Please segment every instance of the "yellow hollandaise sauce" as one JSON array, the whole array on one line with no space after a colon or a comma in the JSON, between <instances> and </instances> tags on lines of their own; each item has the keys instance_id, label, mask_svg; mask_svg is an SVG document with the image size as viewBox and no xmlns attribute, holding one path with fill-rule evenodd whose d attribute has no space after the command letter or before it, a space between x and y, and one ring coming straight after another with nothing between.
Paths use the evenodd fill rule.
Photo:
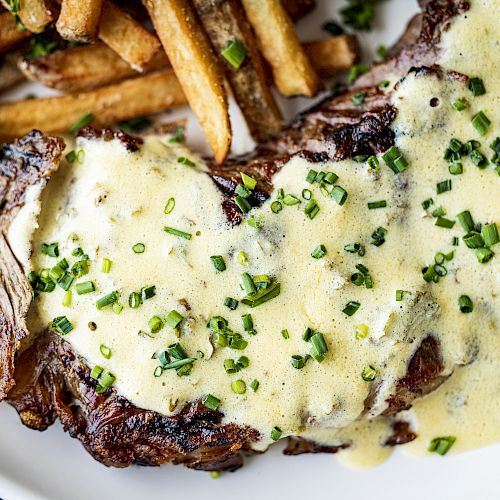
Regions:
<instances>
[{"instance_id":1,"label":"yellow hollandaise sauce","mask_svg":"<svg viewBox=\"0 0 500 500\"><path fill-rule=\"evenodd\" d=\"M171 416L196 398L224 413L224 421L250 425L261 433L258 449L284 436L299 435L326 444L350 444L340 455L344 461L362 466L382 462L392 450L383 444L391 433L392 418L380 416L423 338L432 335L439 341L446 381L431 394L419 399L397 418L407 420L418 437L403 448L418 453L457 451L492 443L500 438L500 385L497 374L500 358L500 180L498 163L500 110L498 39L499 2L473 1L469 11L455 19L441 40L440 72L414 72L398 83L391 99L398 112L393 127L397 143L386 154L368 160L312 163L295 156L273 178L274 192L260 208L251 208L246 199L255 187L253 179L242 176L237 201L246 219L237 227L229 227L222 206L223 197L199 158L169 137L148 137L137 152L129 152L121 142L78 138L75 151L43 189L32 192L9 232L10 244L32 279L36 293L28 318L33 333L50 327L61 334L88 363L101 391L110 386L140 407ZM448 75L450 69L471 77L468 83ZM377 389L368 411L364 401Z\"/></svg>"}]
</instances>

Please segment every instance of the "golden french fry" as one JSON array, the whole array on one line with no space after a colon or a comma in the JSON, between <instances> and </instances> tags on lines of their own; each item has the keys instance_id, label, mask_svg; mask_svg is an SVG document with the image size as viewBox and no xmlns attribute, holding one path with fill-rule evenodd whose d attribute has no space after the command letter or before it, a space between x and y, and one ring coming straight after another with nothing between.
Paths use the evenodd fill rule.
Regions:
<instances>
[{"instance_id":1,"label":"golden french fry","mask_svg":"<svg viewBox=\"0 0 500 500\"><path fill-rule=\"evenodd\" d=\"M183 0L144 0L153 22L156 31L164 47L173 68L181 84L190 106L200 123L217 162L222 162L227 156L232 138L227 99L223 83L223 73L218 61L214 56L209 42L204 33L197 24L196 15L189 3Z\"/></svg>"},{"instance_id":2,"label":"golden french fry","mask_svg":"<svg viewBox=\"0 0 500 500\"><path fill-rule=\"evenodd\" d=\"M262 53L271 66L275 83L279 91L286 96L302 95L313 96L321 89L322 83L308 59L296 35L293 23L281 4L280 0L242 0L245 11L257 37Z\"/></svg>"},{"instance_id":3,"label":"golden french fry","mask_svg":"<svg viewBox=\"0 0 500 500\"><path fill-rule=\"evenodd\" d=\"M26 30L20 30L13 15L8 12L0 13L0 54L14 46L18 43L29 38L32 34Z\"/></svg>"},{"instance_id":4,"label":"golden french fry","mask_svg":"<svg viewBox=\"0 0 500 500\"><path fill-rule=\"evenodd\" d=\"M139 23L128 14L110 2L104 0L103 4L98 36L103 41L111 48L134 69L138 71L142 71L152 59L161 47L159 40Z\"/></svg>"},{"instance_id":5,"label":"golden french fry","mask_svg":"<svg viewBox=\"0 0 500 500\"><path fill-rule=\"evenodd\" d=\"M47 25L55 19L58 9L56 4L51 0L21 0L17 4L8 0L0 0L7 10L12 11L13 5L19 5L17 14L28 31L35 33L39 33L43 31Z\"/></svg>"},{"instance_id":6,"label":"golden french fry","mask_svg":"<svg viewBox=\"0 0 500 500\"><path fill-rule=\"evenodd\" d=\"M354 35L346 34L325 40L313 42L308 42L303 44L304 49L312 65L321 77L327 78L346 70L359 61L360 57L360 48L357 39Z\"/></svg>"},{"instance_id":7,"label":"golden french fry","mask_svg":"<svg viewBox=\"0 0 500 500\"><path fill-rule=\"evenodd\" d=\"M25 59L20 62L19 67L28 79L39 82L49 87L66 92L72 92L85 91L119 82L125 79L138 76L137 72L115 52L101 41L91 45L84 45L64 50L59 50L51 54L30 59ZM163 50L159 50L144 69L148 73L155 70L169 68L169 62Z\"/></svg>"},{"instance_id":8,"label":"golden french fry","mask_svg":"<svg viewBox=\"0 0 500 500\"><path fill-rule=\"evenodd\" d=\"M216 53L220 54L228 44L236 40L244 45L247 55L239 68L236 68L228 62L224 64L226 76L229 82L236 100L243 113L252 136L258 141L262 141L281 130L283 123L281 114L268 85L260 53L250 27L239 4L234 0L227 0L223 2L208 2L204 0L193 0L201 22L207 33Z\"/></svg>"},{"instance_id":9,"label":"golden french fry","mask_svg":"<svg viewBox=\"0 0 500 500\"><path fill-rule=\"evenodd\" d=\"M102 0L62 0L60 13L55 27L63 39L74 41L81 42L89 42L95 39L98 31L102 5Z\"/></svg>"},{"instance_id":10,"label":"golden french fry","mask_svg":"<svg viewBox=\"0 0 500 500\"><path fill-rule=\"evenodd\" d=\"M132 79L110 86L91 91L49 98L24 100L0 105L0 141L9 141L26 133L33 129L39 129L46 133L66 132L80 118L90 112L93 116L92 125L99 127L113 124L119 121L156 113L186 104L186 99L173 71L167 70Z\"/></svg>"}]
</instances>

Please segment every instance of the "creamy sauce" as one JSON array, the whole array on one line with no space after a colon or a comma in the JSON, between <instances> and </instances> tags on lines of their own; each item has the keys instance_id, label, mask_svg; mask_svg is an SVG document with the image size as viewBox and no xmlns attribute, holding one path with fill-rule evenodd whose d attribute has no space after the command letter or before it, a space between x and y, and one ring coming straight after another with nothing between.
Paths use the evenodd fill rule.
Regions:
<instances>
[{"instance_id":1,"label":"creamy sauce","mask_svg":"<svg viewBox=\"0 0 500 500\"><path fill-rule=\"evenodd\" d=\"M461 239L464 233L458 221L452 229L434 226L435 218L421 208L422 201L431 197L454 221L459 211L470 210L476 222L500 224L499 178L493 168L480 169L463 157L464 174L452 176L442 155L451 138L481 140L483 153L491 157L489 145L498 134L500 119L498 40L496 22L500 15L498 2L475 1L468 13L455 20L442 41L441 67L483 78L488 93L474 98L463 83L444 76L410 74L400 85L393 100L399 111L394 127L397 145L408 162L408 169L397 176L382 163L378 172L350 160L313 165L294 157L273 179L274 186L301 199L300 205L286 206L276 215L270 210L278 191L261 207L249 213L263 222L260 230L245 224L229 229L221 207L222 197L197 157L181 146L169 144L168 138L149 137L139 152L129 153L119 141L78 140L77 148L86 151L82 163L63 163L42 194L41 212L33 238L17 238L14 247L28 271L55 266L57 260L40 253L41 243L59 242L60 255L73 264L72 249L80 246L91 259L90 272L75 282L92 280L97 291L80 296L73 290L72 305L63 307L63 289L38 295L28 316L32 331L42 331L54 317L66 315L75 328L65 338L92 366L98 365L116 375L115 390L139 406L171 416L186 403L209 394L219 397L225 421L251 425L263 434L258 447L268 446L272 427L279 426L284 435L302 435L329 444L352 443L341 455L345 461L363 466L383 461L392 451L381 445L390 433L390 419L378 417L421 339L430 332L441 342L446 374L453 374L437 391L419 401L405 414L419 438L404 447L416 452L425 452L432 437L456 435L455 451L495 442L500 436L500 384L496 375L500 354L500 255L482 265ZM242 298L241 274L268 274L281 284L281 295L253 309L240 303L234 312L223 305L226 297ZM194 361L190 375L180 377L168 369L159 377L152 376L159 361L152 355L178 341ZM242 334L248 345L243 351L212 346L207 322L214 316L224 316L232 330ZM349 197L342 207L304 180L310 168L336 174ZM328 349L322 364L311 358L301 370L291 366L291 355L306 355L312 346L301 338L307 326L323 333ZM455 257L445 265L449 273L437 283L427 284L422 278L421 268L433 262L436 252L453 252ZM151 316L164 317L173 309L185 316L178 333L167 325L156 334L146 334ZM373 385L360 376L369 364L377 369L376 383L383 380L369 415L364 413L364 401ZM97 311L95 300L116 289L125 308L117 315L108 307ZM128 307L128 294L154 284L157 294L136 309ZM353 285L350 280L357 263L368 267L374 288ZM493 123L481 139L469 120L482 109ZM224 359L248 356L250 365L232 376L224 372ZM321 210L312 221L304 213L303 189L310 189ZM461 314L456 301L465 294L475 303L473 313ZM256 336L243 332L241 314L252 313ZM383 246L371 245L373 231L381 226L388 229ZM356 242L366 247L363 257L344 251L344 245ZM227 270L217 273L209 259L214 255L224 256ZM165 225L192 234L190 241L162 231ZM470 106L459 114L450 104L459 97L466 97ZM242 396L231 391L231 381L244 380L248 388ZM453 190L436 195L436 183L451 178ZM362 304L351 318L342 312L349 300ZM33 221L36 211L27 209L16 233L23 233L23 221ZM328 253L321 259L311 258L311 252L322 243ZM387 207L368 211L367 202L387 200ZM357 325L368 325L367 338L355 338ZM113 260L110 274L101 272L102 258ZM165 203L175 197L175 210L164 215ZM135 254L131 246L139 242L145 244L145 253ZM241 265L236 257L241 250L247 254L248 265ZM178 157L189 157L197 166L179 164ZM101 344L112 349L108 360L100 352ZM261 383L256 393L249 388L254 378ZM396 301L396 290L405 290L403 301ZM440 100L436 108L429 105L432 98ZM88 328L89 321L98 325L94 332ZM287 328L290 339L283 339L282 330ZM454 237L460 237L460 244L452 247Z\"/></svg>"}]
</instances>

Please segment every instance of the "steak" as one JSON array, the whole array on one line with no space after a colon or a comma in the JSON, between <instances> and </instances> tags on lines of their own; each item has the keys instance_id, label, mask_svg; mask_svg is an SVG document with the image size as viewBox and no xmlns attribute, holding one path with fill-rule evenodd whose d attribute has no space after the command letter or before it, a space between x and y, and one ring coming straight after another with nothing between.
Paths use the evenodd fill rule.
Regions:
<instances>
[{"instance_id":1,"label":"steak","mask_svg":"<svg viewBox=\"0 0 500 500\"><path fill-rule=\"evenodd\" d=\"M34 339L30 339L25 320L32 293L24 272L7 243L6 232L10 222L22 205L28 188L45 181L58 166L64 147L63 141L34 131L12 144L4 146L0 156L0 225L2 232L0 239L0 400L5 399L16 408L23 423L33 429L44 430L58 418L71 436L77 438L95 459L109 466L125 467L131 464L154 465L170 462L202 470L234 470L241 466L245 455L254 453L253 444L259 440L259 432L247 426L223 423L223 413L205 408L198 400L188 404L176 415L169 417L137 407L110 387L102 394L96 394L96 384L85 361L58 335L47 331ZM297 118L288 129L270 141L260 145L251 154L234 158L219 167L209 161L213 180L225 195L224 208L230 224L238 224L242 217L232 198L241 171L258 180L259 189L252 194L251 203L257 206L267 198L272 188L272 176L295 154L314 162L343 159L383 152L394 143L394 134L390 127L398 111L391 105L391 93L382 91L377 84L389 73L403 76L414 67L434 67L441 33L446 30L452 17L468 9L466 1L432 0L422 3L424 12L410 23L408 30L391 52L392 58L376 67L338 95L329 97ZM405 375L396 385L395 391L387 401L385 415L392 415L394 434L387 439L388 447L404 443L416 438L408 424L393 415L411 406L413 400L435 389L446 378L438 340L429 332L416 345ZM350 445L346 443L331 447L309 442L301 438L291 438L286 453L335 452ZM141 142L121 132L87 130L83 134L108 140L118 137L132 152ZM351 97L361 90L366 96L362 106L353 106ZM365 403L368 412L377 392L375 387Z\"/></svg>"}]
</instances>

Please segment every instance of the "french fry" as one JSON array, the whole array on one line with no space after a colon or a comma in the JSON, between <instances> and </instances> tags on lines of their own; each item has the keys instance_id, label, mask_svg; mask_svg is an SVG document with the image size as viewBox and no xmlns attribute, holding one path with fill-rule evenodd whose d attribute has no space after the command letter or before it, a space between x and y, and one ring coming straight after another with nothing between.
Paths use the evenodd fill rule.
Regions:
<instances>
[{"instance_id":1,"label":"french fry","mask_svg":"<svg viewBox=\"0 0 500 500\"><path fill-rule=\"evenodd\" d=\"M4 52L24 40L28 39L32 35L28 30L20 30L14 17L11 13L5 12L0 14L0 53Z\"/></svg>"},{"instance_id":2,"label":"french fry","mask_svg":"<svg viewBox=\"0 0 500 500\"><path fill-rule=\"evenodd\" d=\"M24 80L24 76L17 67L16 60L20 55L16 53L9 53L4 56L0 58L0 93L8 90Z\"/></svg>"},{"instance_id":3,"label":"french fry","mask_svg":"<svg viewBox=\"0 0 500 500\"><path fill-rule=\"evenodd\" d=\"M0 141L9 141L26 133L33 129L39 129L46 133L56 133L67 132L72 125L84 115L91 113L94 118L91 124L100 127L136 117L153 114L186 104L186 99L173 71L167 70L132 79L110 86L91 91L49 98L24 100L0 105Z\"/></svg>"},{"instance_id":4,"label":"french fry","mask_svg":"<svg viewBox=\"0 0 500 500\"><path fill-rule=\"evenodd\" d=\"M249 25L239 4L234 0L227 0L223 2L217 2L202 0L193 0L201 22L207 33L216 53L220 54L227 45L236 39L243 44L248 53L240 67L236 68L228 62L224 65L226 76L229 82L236 100L243 113L252 136L258 141L262 141L281 130L283 124L282 117L266 80L266 76L259 51Z\"/></svg>"},{"instance_id":5,"label":"french fry","mask_svg":"<svg viewBox=\"0 0 500 500\"><path fill-rule=\"evenodd\" d=\"M189 3L184 0L144 0L153 22L156 31L161 41L173 68L181 84L190 106L200 123L217 162L222 162L228 154L232 138L227 99L223 83L223 73L218 61L214 56L208 40L197 24L196 15Z\"/></svg>"},{"instance_id":6,"label":"french fry","mask_svg":"<svg viewBox=\"0 0 500 500\"><path fill-rule=\"evenodd\" d=\"M303 50L295 32L294 26L279 0L242 0L245 11L258 39L261 50L265 58L271 65L274 81L279 91L286 96L302 95L313 96L321 89L322 84Z\"/></svg>"},{"instance_id":7,"label":"french fry","mask_svg":"<svg viewBox=\"0 0 500 500\"><path fill-rule=\"evenodd\" d=\"M35 33L39 33L43 31L47 25L55 19L57 11L57 6L50 0L23 0L17 3L6 0L0 0L7 10L12 11L14 5L18 6L18 11L12 13L17 14L28 31Z\"/></svg>"},{"instance_id":8,"label":"french fry","mask_svg":"<svg viewBox=\"0 0 500 500\"><path fill-rule=\"evenodd\" d=\"M354 35L346 34L320 41L304 43L303 47L312 65L316 71L321 77L326 78L333 76L338 73L346 70L359 61L360 57L360 48L357 39Z\"/></svg>"},{"instance_id":9,"label":"french fry","mask_svg":"<svg viewBox=\"0 0 500 500\"><path fill-rule=\"evenodd\" d=\"M115 52L101 41L91 45L85 45L63 50L59 50L48 55L30 59L23 59L18 66L28 79L39 82L46 86L66 92L72 92L85 91L119 82L125 79L138 76L137 72ZM164 52L160 49L144 69L148 73L155 70L169 68L169 62Z\"/></svg>"},{"instance_id":10,"label":"french fry","mask_svg":"<svg viewBox=\"0 0 500 500\"><path fill-rule=\"evenodd\" d=\"M102 0L62 0L60 13L55 27L63 39L74 41L81 42L89 42L95 39L98 31L102 5Z\"/></svg>"},{"instance_id":11,"label":"french fry","mask_svg":"<svg viewBox=\"0 0 500 500\"><path fill-rule=\"evenodd\" d=\"M105 1L103 2L101 19L99 27L99 38L103 41L111 48L134 69L142 72L147 65L161 48L159 40L139 23L128 14L110 2Z\"/></svg>"}]
</instances>

